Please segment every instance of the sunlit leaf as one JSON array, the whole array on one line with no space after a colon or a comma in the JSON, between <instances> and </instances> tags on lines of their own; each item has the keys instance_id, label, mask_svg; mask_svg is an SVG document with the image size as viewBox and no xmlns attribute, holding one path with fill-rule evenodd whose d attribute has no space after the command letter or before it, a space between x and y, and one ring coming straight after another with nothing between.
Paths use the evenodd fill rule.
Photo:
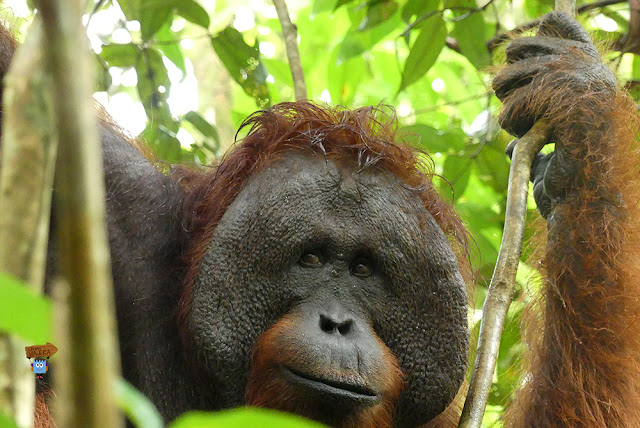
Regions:
<instances>
[{"instance_id":1,"label":"sunlit leaf","mask_svg":"<svg viewBox=\"0 0 640 428\"><path fill-rule=\"evenodd\" d=\"M118 406L123 410L129 420L138 428L161 428L165 426L162 418L158 411L151 401L143 394L125 380L120 378L116 382L116 389L115 393Z\"/></svg>"},{"instance_id":2,"label":"sunlit leaf","mask_svg":"<svg viewBox=\"0 0 640 428\"><path fill-rule=\"evenodd\" d=\"M99 56L110 66L121 67L133 67L140 59L140 52L136 46L132 43L126 44L122 44L110 43L112 44L103 45Z\"/></svg>"},{"instance_id":3,"label":"sunlit leaf","mask_svg":"<svg viewBox=\"0 0 640 428\"><path fill-rule=\"evenodd\" d=\"M220 138L216 128L212 125L206 120L198 113L193 111L186 113L182 118L187 121L193 125L202 135L213 140L219 145L220 143Z\"/></svg>"},{"instance_id":4,"label":"sunlit leaf","mask_svg":"<svg viewBox=\"0 0 640 428\"><path fill-rule=\"evenodd\" d=\"M367 9L367 13L358 26L358 30L361 31L367 30L372 28L391 18L398 10L398 4L392 0L385 0L381 1L370 3Z\"/></svg>"},{"instance_id":5,"label":"sunlit leaf","mask_svg":"<svg viewBox=\"0 0 640 428\"><path fill-rule=\"evenodd\" d=\"M333 104L349 105L356 94L357 89L364 79L366 71L366 63L362 57L354 57L344 61L337 61L338 49L331 56L327 69L329 85L328 86Z\"/></svg>"},{"instance_id":6,"label":"sunlit leaf","mask_svg":"<svg viewBox=\"0 0 640 428\"><path fill-rule=\"evenodd\" d=\"M0 410L0 427L5 428L18 428L17 424L10 418L3 413L1 409Z\"/></svg>"},{"instance_id":7,"label":"sunlit leaf","mask_svg":"<svg viewBox=\"0 0 640 428\"><path fill-rule=\"evenodd\" d=\"M181 416L169 426L172 428L256 428L267 427L290 428L321 428L325 426L317 422L311 421L295 415L262 408L239 408L215 413L192 412Z\"/></svg>"},{"instance_id":8,"label":"sunlit leaf","mask_svg":"<svg viewBox=\"0 0 640 428\"><path fill-rule=\"evenodd\" d=\"M482 13L473 13L468 16L456 22L455 27L451 34L458 42L462 54L477 68L482 68L487 66L491 63L489 53L486 44L486 28Z\"/></svg>"},{"instance_id":9,"label":"sunlit leaf","mask_svg":"<svg viewBox=\"0 0 640 428\"><path fill-rule=\"evenodd\" d=\"M162 60L162 56L160 52L151 48L147 48L142 53L142 61L138 61L135 68L138 76L138 80L137 87L140 99L148 115L152 118L156 113L151 111L156 110L166 107L166 94L159 91L160 86L166 87L169 83L169 79L166 68Z\"/></svg>"},{"instance_id":10,"label":"sunlit leaf","mask_svg":"<svg viewBox=\"0 0 640 428\"><path fill-rule=\"evenodd\" d=\"M378 25L365 31L360 31L357 26L361 21L357 21L357 25L352 27L345 35L343 39L339 44L339 50L338 61L345 60L353 57L358 56L374 47L375 45L398 29L398 26L401 22L399 14L394 14L388 19L383 21Z\"/></svg>"},{"instance_id":11,"label":"sunlit leaf","mask_svg":"<svg viewBox=\"0 0 640 428\"><path fill-rule=\"evenodd\" d=\"M269 105L270 101L266 80L268 74L266 69L260 61L260 54L257 48L249 46L244 40L241 33L233 27L228 27L216 36L211 38L211 42L216 53L232 77L244 90L248 95L255 99L259 107L263 108Z\"/></svg>"},{"instance_id":12,"label":"sunlit leaf","mask_svg":"<svg viewBox=\"0 0 640 428\"><path fill-rule=\"evenodd\" d=\"M444 154L451 153L456 153L460 151L464 148L466 138L463 132L453 130L449 131L442 131L425 124L414 124L403 128L404 133L417 135L419 139L416 146L426 151L427 153L432 154L439 152Z\"/></svg>"},{"instance_id":13,"label":"sunlit leaf","mask_svg":"<svg viewBox=\"0 0 640 428\"><path fill-rule=\"evenodd\" d=\"M176 34L170 29L170 23L166 23L156 34L157 46L164 56L165 56L177 67L182 71L183 75L186 75L186 67L185 58L182 50L180 47L180 42Z\"/></svg>"},{"instance_id":14,"label":"sunlit leaf","mask_svg":"<svg viewBox=\"0 0 640 428\"><path fill-rule=\"evenodd\" d=\"M440 15L435 15L425 21L421 26L420 32L410 51L409 55L404 65L402 82L399 91L403 90L410 85L426 74L428 70L432 67L445 44L447 34L445 24Z\"/></svg>"},{"instance_id":15,"label":"sunlit leaf","mask_svg":"<svg viewBox=\"0 0 640 428\"><path fill-rule=\"evenodd\" d=\"M470 174L474 164L471 159L465 157L453 156L448 156L444 164L443 175L449 183L449 185L443 183L442 190L442 194L451 194L451 190L453 190L453 196L454 200L460 197L464 192L468 183Z\"/></svg>"},{"instance_id":16,"label":"sunlit leaf","mask_svg":"<svg viewBox=\"0 0 640 428\"><path fill-rule=\"evenodd\" d=\"M408 0L404 7L403 6L401 14L403 21L409 23L414 16L418 17L424 15L425 13L429 13L439 9L439 6L442 0Z\"/></svg>"},{"instance_id":17,"label":"sunlit leaf","mask_svg":"<svg viewBox=\"0 0 640 428\"><path fill-rule=\"evenodd\" d=\"M175 7L176 13L184 18L189 21L206 29L210 26L210 18L206 10L195 1L193 0L175 0Z\"/></svg>"},{"instance_id":18,"label":"sunlit leaf","mask_svg":"<svg viewBox=\"0 0 640 428\"><path fill-rule=\"evenodd\" d=\"M7 274L0 273L0 330L15 334L35 344L44 344L47 340L51 340L51 305L49 299L34 292L28 287L17 279Z\"/></svg>"},{"instance_id":19,"label":"sunlit leaf","mask_svg":"<svg viewBox=\"0 0 640 428\"><path fill-rule=\"evenodd\" d=\"M343 6L354 2L356 0L337 0L335 7L335 9L337 9Z\"/></svg>"},{"instance_id":20,"label":"sunlit leaf","mask_svg":"<svg viewBox=\"0 0 640 428\"><path fill-rule=\"evenodd\" d=\"M138 20L140 24L142 39L149 40L173 15L173 10L175 5L178 0L119 0L119 4L128 20Z\"/></svg>"}]
</instances>

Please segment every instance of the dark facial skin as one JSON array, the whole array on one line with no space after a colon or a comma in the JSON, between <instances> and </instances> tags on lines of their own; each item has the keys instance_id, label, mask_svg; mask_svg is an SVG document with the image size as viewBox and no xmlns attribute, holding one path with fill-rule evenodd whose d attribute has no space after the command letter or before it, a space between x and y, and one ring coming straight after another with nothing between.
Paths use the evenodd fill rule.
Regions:
<instances>
[{"instance_id":1,"label":"dark facial skin","mask_svg":"<svg viewBox=\"0 0 640 428\"><path fill-rule=\"evenodd\" d=\"M279 346L296 349L296 356L288 360L291 367L278 367L287 382L298 385L302 395L309 393L311 406L320 395L327 402L355 407L376 405L382 388L378 378L383 366L382 348L374 332L400 362L405 384L396 408L396 426L414 426L428 421L441 412L457 393L466 369L468 341L466 291L448 240L413 191L389 173L372 168L358 172L354 165L338 165L315 154L287 153L283 159L251 177L218 225L194 286L192 309L188 322L189 340L203 375L203 387L221 407L243 405L253 348L259 336L283 316L296 320Z\"/></svg>"}]
</instances>

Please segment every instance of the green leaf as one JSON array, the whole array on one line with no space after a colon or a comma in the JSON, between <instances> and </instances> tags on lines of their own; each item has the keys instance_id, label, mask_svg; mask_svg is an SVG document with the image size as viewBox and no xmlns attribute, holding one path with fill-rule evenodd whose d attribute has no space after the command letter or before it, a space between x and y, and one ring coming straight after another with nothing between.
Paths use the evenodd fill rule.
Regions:
<instances>
[{"instance_id":1,"label":"green leaf","mask_svg":"<svg viewBox=\"0 0 640 428\"><path fill-rule=\"evenodd\" d=\"M171 424L169 428L258 428L267 427L290 428L321 428L325 426L317 422L311 421L295 415L262 408L239 408L231 410L223 411L214 413L192 412L182 415Z\"/></svg>"},{"instance_id":2,"label":"green leaf","mask_svg":"<svg viewBox=\"0 0 640 428\"><path fill-rule=\"evenodd\" d=\"M491 62L488 50L485 43L486 39L484 16L482 13L474 13L457 22L454 29L451 34L459 43L461 53L478 69L488 66Z\"/></svg>"},{"instance_id":3,"label":"green leaf","mask_svg":"<svg viewBox=\"0 0 640 428\"><path fill-rule=\"evenodd\" d=\"M175 2L175 9L176 13L184 18L189 21L206 29L208 29L210 22L210 18L206 10L195 1L193 0L180 0Z\"/></svg>"},{"instance_id":4,"label":"green leaf","mask_svg":"<svg viewBox=\"0 0 640 428\"><path fill-rule=\"evenodd\" d=\"M404 67L402 81L401 85L398 92L403 90L426 74L433 65L445 45L447 32L444 21L440 15L434 15L425 21L421 26L420 33L412 46Z\"/></svg>"},{"instance_id":5,"label":"green leaf","mask_svg":"<svg viewBox=\"0 0 640 428\"><path fill-rule=\"evenodd\" d=\"M51 328L52 310L50 301L45 297L37 294L16 278L4 273L0 273L0 330L15 334L34 344L43 343L51 339Z\"/></svg>"},{"instance_id":6,"label":"green leaf","mask_svg":"<svg viewBox=\"0 0 640 428\"><path fill-rule=\"evenodd\" d=\"M419 16L438 10L441 2L441 0L409 0L405 5L402 10L401 15L404 22L409 23L413 16Z\"/></svg>"},{"instance_id":7,"label":"green leaf","mask_svg":"<svg viewBox=\"0 0 640 428\"><path fill-rule=\"evenodd\" d=\"M329 12L335 9L336 5L336 0L314 0L312 6L311 15L314 16L324 12Z\"/></svg>"},{"instance_id":8,"label":"green leaf","mask_svg":"<svg viewBox=\"0 0 640 428\"><path fill-rule=\"evenodd\" d=\"M151 122L142 133L144 139L149 142L154 153L161 159L170 162L179 162L183 161L183 151L182 153L180 142L177 138L175 133L163 125L157 125ZM169 125L174 125L172 122L162 121L159 123L166 123Z\"/></svg>"},{"instance_id":9,"label":"green leaf","mask_svg":"<svg viewBox=\"0 0 640 428\"><path fill-rule=\"evenodd\" d=\"M193 125L202 135L215 141L219 146L220 142L220 138L216 128L212 125L206 120L198 113L194 111L190 111L183 116L183 119L187 121Z\"/></svg>"},{"instance_id":10,"label":"green leaf","mask_svg":"<svg viewBox=\"0 0 640 428\"><path fill-rule=\"evenodd\" d=\"M476 165L478 169L479 177L483 184L491 186L498 194L506 194L508 185L509 167L509 162L503 150L488 143L478 154L476 158Z\"/></svg>"},{"instance_id":11,"label":"green leaf","mask_svg":"<svg viewBox=\"0 0 640 428\"><path fill-rule=\"evenodd\" d=\"M173 15L174 8L178 1L183 0L119 0L119 3L125 15L128 20L138 20L140 23L142 37L144 41L150 40L164 24L168 22Z\"/></svg>"},{"instance_id":12,"label":"green leaf","mask_svg":"<svg viewBox=\"0 0 640 428\"><path fill-rule=\"evenodd\" d=\"M94 85L94 91L107 91L112 85L112 78L109 72L109 65L97 54L93 54L94 68L96 71Z\"/></svg>"},{"instance_id":13,"label":"green leaf","mask_svg":"<svg viewBox=\"0 0 640 428\"><path fill-rule=\"evenodd\" d=\"M469 159L465 157L453 156L448 156L444 164L442 175L447 179L448 183L442 181L441 190L441 194L448 195L453 189L453 200L456 200L462 196L468 184L473 162Z\"/></svg>"},{"instance_id":14,"label":"green leaf","mask_svg":"<svg viewBox=\"0 0 640 428\"><path fill-rule=\"evenodd\" d=\"M184 77L186 74L186 67L185 58L182 50L179 46L179 41L175 34L170 27L170 23L166 23L156 34L156 40L161 43L157 44L158 49L177 67L181 70Z\"/></svg>"},{"instance_id":15,"label":"green leaf","mask_svg":"<svg viewBox=\"0 0 640 428\"><path fill-rule=\"evenodd\" d=\"M430 154L439 152L445 154L450 154L457 153L463 149L466 142L466 138L463 132L454 130L450 131L441 131L431 126L423 124L414 124L403 128L403 132L410 134L417 135L420 141L415 145Z\"/></svg>"},{"instance_id":16,"label":"green leaf","mask_svg":"<svg viewBox=\"0 0 640 428\"><path fill-rule=\"evenodd\" d=\"M338 0L336 3L334 10L336 10L341 7L348 4L352 3L356 0Z\"/></svg>"},{"instance_id":17,"label":"green leaf","mask_svg":"<svg viewBox=\"0 0 640 428\"><path fill-rule=\"evenodd\" d=\"M286 85L293 88L293 79L291 74L291 70L288 64L284 61L277 59L262 58L262 62L267 67L268 73L272 75L276 84Z\"/></svg>"},{"instance_id":18,"label":"green leaf","mask_svg":"<svg viewBox=\"0 0 640 428\"><path fill-rule=\"evenodd\" d=\"M357 28L351 28L345 35L343 41L338 45L340 46L338 60L341 61L354 57L359 56L366 51L371 50L375 45L397 29L399 23L401 22L398 14L394 14L388 19L383 21L378 25L365 31L361 31ZM361 19L358 23L362 23Z\"/></svg>"},{"instance_id":19,"label":"green leaf","mask_svg":"<svg viewBox=\"0 0 640 428\"><path fill-rule=\"evenodd\" d=\"M141 31L142 39L146 41L151 39L164 24L170 21L173 14L172 8L147 7L139 20L141 27Z\"/></svg>"},{"instance_id":20,"label":"green leaf","mask_svg":"<svg viewBox=\"0 0 640 428\"><path fill-rule=\"evenodd\" d=\"M168 74L165 66L162 60L162 56L160 52L152 48L147 48L142 53L143 61L139 61L136 65L136 70L138 77L138 82L137 87L140 99L149 117L153 117L152 110L162 108L166 103L166 93L159 93L159 86L168 86L169 82Z\"/></svg>"},{"instance_id":21,"label":"green leaf","mask_svg":"<svg viewBox=\"0 0 640 428\"><path fill-rule=\"evenodd\" d=\"M17 424L9 417L7 416L0 410L0 427L3 428L18 428Z\"/></svg>"},{"instance_id":22,"label":"green leaf","mask_svg":"<svg viewBox=\"0 0 640 428\"><path fill-rule=\"evenodd\" d=\"M331 96L332 104L349 105L356 95L359 85L365 80L367 68L366 63L362 56L358 56L342 61L337 60L339 53L339 48L334 51L328 62L327 71L328 88Z\"/></svg>"},{"instance_id":23,"label":"green leaf","mask_svg":"<svg viewBox=\"0 0 640 428\"><path fill-rule=\"evenodd\" d=\"M122 378L116 380L116 398L118 406L126 415L131 422L138 428L160 428L164 427L164 421L153 403L143 394Z\"/></svg>"},{"instance_id":24,"label":"green leaf","mask_svg":"<svg viewBox=\"0 0 640 428\"><path fill-rule=\"evenodd\" d=\"M361 31L367 30L376 26L390 19L398 10L398 5L395 1L389 0L384 0L382 1L370 3L367 9L367 13L358 26L358 30Z\"/></svg>"},{"instance_id":25,"label":"green leaf","mask_svg":"<svg viewBox=\"0 0 640 428\"><path fill-rule=\"evenodd\" d=\"M127 44L120 44L113 43L103 46L99 56L110 66L121 67L134 67L140 58L140 52L136 45L131 43Z\"/></svg>"},{"instance_id":26,"label":"green leaf","mask_svg":"<svg viewBox=\"0 0 640 428\"><path fill-rule=\"evenodd\" d=\"M268 75L266 68L260 61L259 49L249 46L244 40L241 33L232 27L228 27L210 40L213 47L221 61L232 77L243 89L248 95L255 99L259 108L266 108L270 103L268 88L266 84L266 79Z\"/></svg>"}]
</instances>

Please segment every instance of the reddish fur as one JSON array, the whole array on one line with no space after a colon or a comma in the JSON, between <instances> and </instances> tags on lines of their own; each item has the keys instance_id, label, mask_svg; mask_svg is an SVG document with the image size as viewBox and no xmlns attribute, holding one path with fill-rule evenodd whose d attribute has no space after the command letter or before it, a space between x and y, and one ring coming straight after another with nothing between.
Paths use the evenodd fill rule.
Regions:
<instances>
[{"instance_id":1,"label":"reddish fur","mask_svg":"<svg viewBox=\"0 0 640 428\"><path fill-rule=\"evenodd\" d=\"M538 311L528 317L526 336L531 346L526 381L506 415L506 425L510 427L627 427L640 425L640 323L640 280L640 225L638 173L640 169L636 136L638 132L638 118L634 103L620 93L613 102L603 102L602 94L587 94L576 99L569 91L557 91L550 94L532 94L533 100L552 99L549 115L556 140L570 147L570 156L580 162L576 180L578 188L557 206L548 224L548 238L542 263L545 279ZM539 107L534 103L529 108L535 109Z\"/></svg>"},{"instance_id":2,"label":"reddish fur","mask_svg":"<svg viewBox=\"0 0 640 428\"><path fill-rule=\"evenodd\" d=\"M300 359L304 360L306 356L300 354L298 350L287 346L287 336L297 322L296 317L287 315L261 335L254 348L253 362L246 393L246 404L286 411L315 419L326 417L327 409L322 410L317 414L316 404L301 396L300 391L288 383L282 376L282 367L298 367ZM376 381L382 394L382 401L373 407L360 410L356 413L339 415L338 421L324 421L342 428L350 427L367 428L388 428L392 427L395 404L403 387L402 376L398 360L377 336L371 331L378 341L383 353L384 366ZM339 377L346 375L340 372Z\"/></svg>"},{"instance_id":3,"label":"reddish fur","mask_svg":"<svg viewBox=\"0 0 640 428\"><path fill-rule=\"evenodd\" d=\"M34 428L56 428L55 422L50 412L46 399L48 395L52 393L49 391L45 393L40 393L36 394L35 400L34 413Z\"/></svg>"}]
</instances>

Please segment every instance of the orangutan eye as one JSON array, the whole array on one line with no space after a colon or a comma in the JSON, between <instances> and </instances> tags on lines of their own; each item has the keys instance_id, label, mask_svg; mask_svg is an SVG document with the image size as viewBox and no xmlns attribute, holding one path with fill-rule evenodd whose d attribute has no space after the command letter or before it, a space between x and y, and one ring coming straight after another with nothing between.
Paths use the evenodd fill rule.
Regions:
<instances>
[{"instance_id":1,"label":"orangutan eye","mask_svg":"<svg viewBox=\"0 0 640 428\"><path fill-rule=\"evenodd\" d=\"M307 267L311 267L313 268L322 266L322 262L320 258L320 257L315 254L311 253L306 253L301 256L300 260L300 264L303 266Z\"/></svg>"},{"instance_id":2,"label":"orangutan eye","mask_svg":"<svg viewBox=\"0 0 640 428\"><path fill-rule=\"evenodd\" d=\"M373 274L374 268L373 262L371 260L363 259L359 259L354 262L351 267L351 273L355 276L359 277L364 278L368 277Z\"/></svg>"}]
</instances>

